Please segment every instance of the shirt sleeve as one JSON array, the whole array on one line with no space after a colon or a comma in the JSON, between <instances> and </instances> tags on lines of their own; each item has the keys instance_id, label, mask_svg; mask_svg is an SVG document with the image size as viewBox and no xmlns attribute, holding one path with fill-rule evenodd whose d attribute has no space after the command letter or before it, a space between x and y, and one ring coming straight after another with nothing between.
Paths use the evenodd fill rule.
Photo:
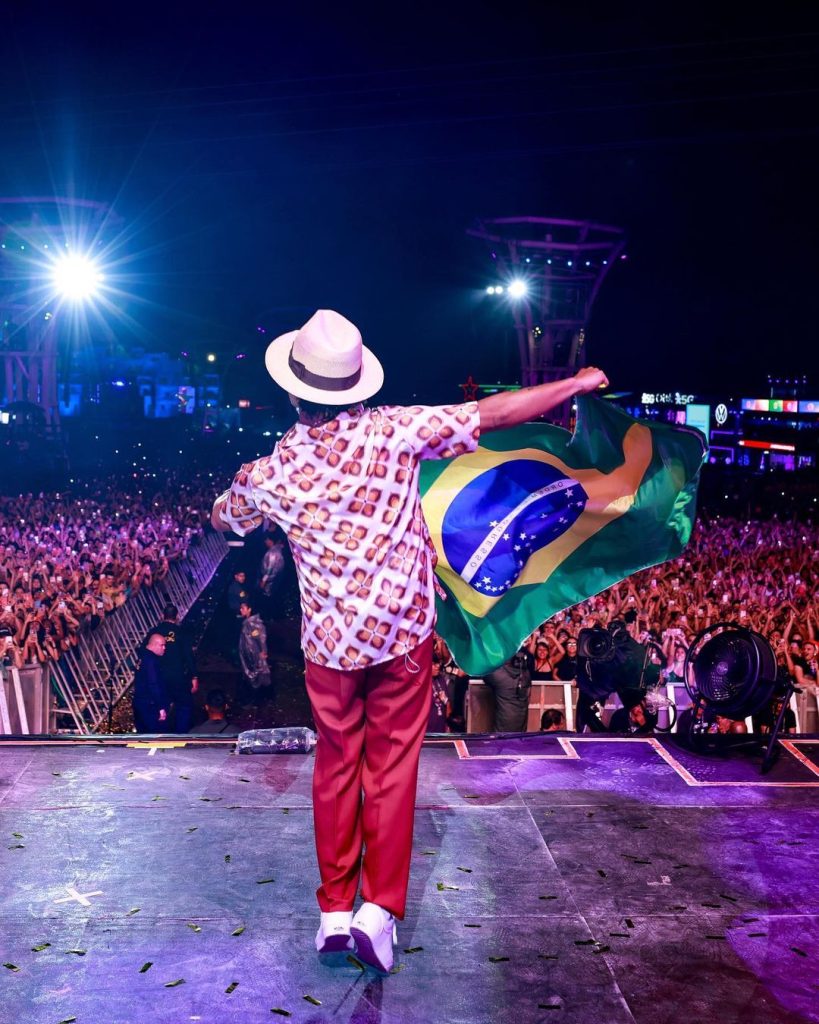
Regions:
<instances>
[{"instance_id":1,"label":"shirt sleeve","mask_svg":"<svg viewBox=\"0 0 819 1024\"><path fill-rule=\"evenodd\" d=\"M223 523L239 536L245 536L261 525L264 519L255 502L251 480L254 464L244 464L234 478L232 485L224 495L227 499L220 507L219 516Z\"/></svg>"},{"instance_id":2,"label":"shirt sleeve","mask_svg":"<svg viewBox=\"0 0 819 1024\"><path fill-rule=\"evenodd\" d=\"M480 420L476 401L463 404L447 406L416 406L388 408L384 410L390 422L419 459L426 460L451 458L476 450L480 433Z\"/></svg>"}]
</instances>

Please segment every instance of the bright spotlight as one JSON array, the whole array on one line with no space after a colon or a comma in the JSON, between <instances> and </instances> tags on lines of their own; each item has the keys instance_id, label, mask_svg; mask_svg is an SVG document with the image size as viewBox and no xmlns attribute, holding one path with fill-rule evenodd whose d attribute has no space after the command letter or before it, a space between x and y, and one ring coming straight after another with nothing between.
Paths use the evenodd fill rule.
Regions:
<instances>
[{"instance_id":1,"label":"bright spotlight","mask_svg":"<svg viewBox=\"0 0 819 1024\"><path fill-rule=\"evenodd\" d=\"M495 287L495 294L503 294L504 290L503 286L499 285Z\"/></svg>"},{"instance_id":2,"label":"bright spotlight","mask_svg":"<svg viewBox=\"0 0 819 1024\"><path fill-rule=\"evenodd\" d=\"M520 279L516 279L510 283L508 290L511 297L516 298L521 298L526 295L528 289L526 283Z\"/></svg>"},{"instance_id":3,"label":"bright spotlight","mask_svg":"<svg viewBox=\"0 0 819 1024\"><path fill-rule=\"evenodd\" d=\"M92 298L96 295L104 276L95 261L87 256L70 254L62 257L53 265L52 274L53 283L58 293L70 301L80 301Z\"/></svg>"},{"instance_id":4,"label":"bright spotlight","mask_svg":"<svg viewBox=\"0 0 819 1024\"><path fill-rule=\"evenodd\" d=\"M486 294L490 295L494 295L495 293L495 287L491 285L486 288Z\"/></svg>"},{"instance_id":5,"label":"bright spotlight","mask_svg":"<svg viewBox=\"0 0 819 1024\"><path fill-rule=\"evenodd\" d=\"M216 355L212 353L208 353L206 357L208 362L213 364L216 360Z\"/></svg>"}]
</instances>

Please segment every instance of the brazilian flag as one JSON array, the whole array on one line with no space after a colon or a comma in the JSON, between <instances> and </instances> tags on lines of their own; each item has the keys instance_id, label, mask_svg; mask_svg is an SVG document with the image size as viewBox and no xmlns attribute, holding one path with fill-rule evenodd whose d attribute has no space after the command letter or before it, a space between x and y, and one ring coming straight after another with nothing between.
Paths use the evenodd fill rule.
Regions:
<instances>
[{"instance_id":1,"label":"brazilian flag","mask_svg":"<svg viewBox=\"0 0 819 1024\"><path fill-rule=\"evenodd\" d=\"M681 554L690 537L694 522L699 471L708 450L704 437L697 429L639 421L599 398L579 397L575 433L549 424L532 424L484 435L476 452L448 460L421 463L422 507L438 557L438 627L459 666L473 676L483 676L507 660L535 628L554 614L596 594L633 573Z\"/></svg>"}]
</instances>

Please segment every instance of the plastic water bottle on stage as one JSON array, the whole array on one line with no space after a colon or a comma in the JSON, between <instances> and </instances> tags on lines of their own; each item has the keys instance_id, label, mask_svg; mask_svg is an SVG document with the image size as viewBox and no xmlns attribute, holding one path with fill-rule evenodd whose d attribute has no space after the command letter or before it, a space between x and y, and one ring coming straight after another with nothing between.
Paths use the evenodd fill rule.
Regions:
<instances>
[{"instance_id":1,"label":"plastic water bottle on stage","mask_svg":"<svg viewBox=\"0 0 819 1024\"><path fill-rule=\"evenodd\" d=\"M245 754L291 753L308 753L313 750L317 742L317 736L312 730L306 727L281 727L243 731L238 737L238 753Z\"/></svg>"}]
</instances>

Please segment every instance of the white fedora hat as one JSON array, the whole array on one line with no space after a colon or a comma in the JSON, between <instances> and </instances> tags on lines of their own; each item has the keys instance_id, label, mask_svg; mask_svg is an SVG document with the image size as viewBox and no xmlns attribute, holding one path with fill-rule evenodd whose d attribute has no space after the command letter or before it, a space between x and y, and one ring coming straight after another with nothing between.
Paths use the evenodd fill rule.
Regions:
<instances>
[{"instance_id":1,"label":"white fedora hat","mask_svg":"<svg viewBox=\"0 0 819 1024\"><path fill-rule=\"evenodd\" d=\"M323 404L342 405L364 401L381 389L384 377L383 368L373 353L363 345L361 335L357 327L340 314L332 310L318 310L301 329L281 335L269 344L265 357L266 370L277 384L295 397Z\"/></svg>"}]
</instances>

